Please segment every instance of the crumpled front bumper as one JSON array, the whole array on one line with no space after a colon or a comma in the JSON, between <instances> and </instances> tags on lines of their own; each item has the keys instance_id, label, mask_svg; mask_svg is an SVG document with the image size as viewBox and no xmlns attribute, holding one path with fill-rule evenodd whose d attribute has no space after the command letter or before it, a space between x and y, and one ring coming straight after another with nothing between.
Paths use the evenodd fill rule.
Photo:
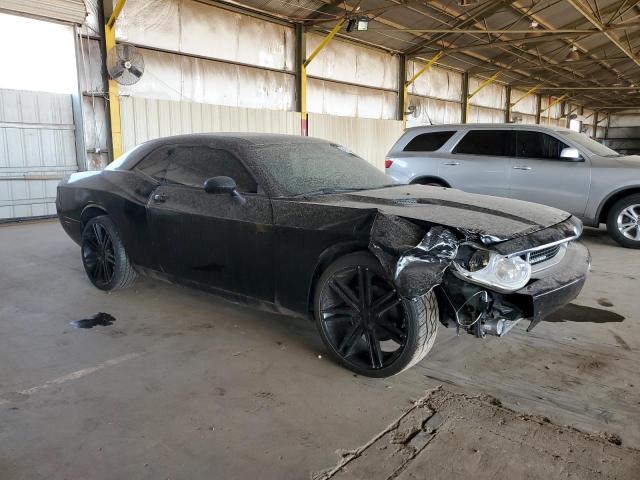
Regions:
<instances>
[{"instance_id":1,"label":"crumpled front bumper","mask_svg":"<svg viewBox=\"0 0 640 480\"><path fill-rule=\"evenodd\" d=\"M566 305L578 296L585 282L590 266L590 254L586 246L577 241L573 241L569 245L562 261L541 275L539 279L534 280L522 289L509 295L511 301L519 306L523 311L523 316L531 321L527 331L531 330L536 324L552 313Z\"/></svg>"}]
</instances>

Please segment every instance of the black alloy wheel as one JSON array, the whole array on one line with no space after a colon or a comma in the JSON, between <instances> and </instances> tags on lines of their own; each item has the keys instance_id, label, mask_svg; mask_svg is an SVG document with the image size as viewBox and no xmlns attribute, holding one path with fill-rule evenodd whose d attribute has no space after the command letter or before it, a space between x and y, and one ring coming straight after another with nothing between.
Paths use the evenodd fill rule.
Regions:
<instances>
[{"instance_id":1,"label":"black alloy wheel","mask_svg":"<svg viewBox=\"0 0 640 480\"><path fill-rule=\"evenodd\" d=\"M115 226L108 216L98 216L90 220L83 229L81 250L83 263L86 273L93 285L102 290L108 291L127 287L132 284L136 277L136 273L129 261Z\"/></svg>"},{"instance_id":2,"label":"black alloy wheel","mask_svg":"<svg viewBox=\"0 0 640 480\"><path fill-rule=\"evenodd\" d=\"M409 300L400 296L392 282L387 277L375 257L367 253L357 253L344 257L330 266L320 279L315 304L317 325L324 341L332 355L348 368L360 374L376 377L383 377L395 374L409 367L424 357L431 345L424 349L424 345L435 332L435 327L429 328L432 335L424 335L420 326L425 320L425 306L422 300Z\"/></svg>"}]
</instances>

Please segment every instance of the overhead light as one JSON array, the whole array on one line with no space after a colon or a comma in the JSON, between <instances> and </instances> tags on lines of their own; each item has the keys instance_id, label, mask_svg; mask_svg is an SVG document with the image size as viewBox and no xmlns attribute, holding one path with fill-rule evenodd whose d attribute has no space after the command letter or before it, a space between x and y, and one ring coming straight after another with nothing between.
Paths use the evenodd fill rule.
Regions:
<instances>
[{"instance_id":1,"label":"overhead light","mask_svg":"<svg viewBox=\"0 0 640 480\"><path fill-rule=\"evenodd\" d=\"M531 20L530 27L534 29L538 27L539 25L539 23L537 21L533 20L532 22Z\"/></svg>"},{"instance_id":2,"label":"overhead light","mask_svg":"<svg viewBox=\"0 0 640 480\"><path fill-rule=\"evenodd\" d=\"M357 30L360 31L367 31L368 29L368 25L369 21L368 17L361 17L357 19Z\"/></svg>"},{"instance_id":3,"label":"overhead light","mask_svg":"<svg viewBox=\"0 0 640 480\"><path fill-rule=\"evenodd\" d=\"M566 58L567 61L575 61L580 59L580 55L578 51L578 49L574 44L571 49Z\"/></svg>"},{"instance_id":4,"label":"overhead light","mask_svg":"<svg viewBox=\"0 0 640 480\"><path fill-rule=\"evenodd\" d=\"M346 29L347 32L352 32L354 27L356 24L356 19L354 18L352 18L348 20L348 21Z\"/></svg>"}]
</instances>

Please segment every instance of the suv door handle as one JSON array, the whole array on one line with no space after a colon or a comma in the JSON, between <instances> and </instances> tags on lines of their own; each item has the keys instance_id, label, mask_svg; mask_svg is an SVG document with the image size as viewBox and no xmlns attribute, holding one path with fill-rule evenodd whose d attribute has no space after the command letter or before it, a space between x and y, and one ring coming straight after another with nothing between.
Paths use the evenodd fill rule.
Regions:
<instances>
[{"instance_id":1,"label":"suv door handle","mask_svg":"<svg viewBox=\"0 0 640 480\"><path fill-rule=\"evenodd\" d=\"M167 198L166 195L162 194L154 194L153 196L153 200L158 203L160 203L165 202Z\"/></svg>"},{"instance_id":2,"label":"suv door handle","mask_svg":"<svg viewBox=\"0 0 640 480\"><path fill-rule=\"evenodd\" d=\"M524 170L528 171L532 170L532 167L524 165L517 165L519 166L514 166L513 169L520 170Z\"/></svg>"},{"instance_id":3,"label":"suv door handle","mask_svg":"<svg viewBox=\"0 0 640 480\"><path fill-rule=\"evenodd\" d=\"M458 166L460 163L456 161L448 161L450 162L445 162L444 165L453 166Z\"/></svg>"}]
</instances>

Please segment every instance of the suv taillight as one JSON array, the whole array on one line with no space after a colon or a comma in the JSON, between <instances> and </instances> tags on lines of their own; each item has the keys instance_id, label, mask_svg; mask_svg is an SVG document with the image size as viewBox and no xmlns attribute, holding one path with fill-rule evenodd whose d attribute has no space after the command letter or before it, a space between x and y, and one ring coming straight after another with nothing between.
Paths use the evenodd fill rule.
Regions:
<instances>
[{"instance_id":1,"label":"suv taillight","mask_svg":"<svg viewBox=\"0 0 640 480\"><path fill-rule=\"evenodd\" d=\"M391 167L393 163L393 160L389 159L386 159L385 162L385 169L387 169Z\"/></svg>"}]
</instances>

